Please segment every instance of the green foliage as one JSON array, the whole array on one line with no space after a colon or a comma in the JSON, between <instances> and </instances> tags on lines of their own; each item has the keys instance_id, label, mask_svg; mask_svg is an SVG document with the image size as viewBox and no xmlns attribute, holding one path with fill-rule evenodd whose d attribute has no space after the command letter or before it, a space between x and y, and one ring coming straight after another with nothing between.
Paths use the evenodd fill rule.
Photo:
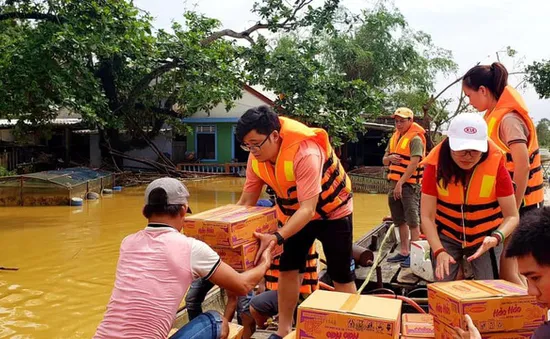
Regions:
<instances>
[{"instance_id":1,"label":"green foliage","mask_svg":"<svg viewBox=\"0 0 550 339\"><path fill-rule=\"evenodd\" d=\"M327 0L319 7L308 6L309 1L299 0L290 5L278 0L266 0L256 3L253 9L263 20L242 33L221 29L219 21L193 12L184 13L182 23L174 23L171 30L153 32L150 15L139 10L128 0L0 0L0 108L0 117L24 119L34 126L38 126L54 118L61 107L80 113L87 122L109 132L115 140L118 130L130 131L137 139L144 137L144 130L151 136L158 133L164 122L171 122L199 111L209 111L221 102L229 109L242 92L242 84L247 81L242 58L248 49L238 45L235 39L245 39L254 42L249 35L257 30L268 29L273 32L287 32L304 26L318 29L329 22L338 5L339 0ZM178 130L185 130L184 126L177 125Z\"/></svg>"},{"instance_id":2,"label":"green foliage","mask_svg":"<svg viewBox=\"0 0 550 339\"><path fill-rule=\"evenodd\" d=\"M550 98L550 60L544 60L539 62L535 62L526 68L527 74L527 80L532 84L539 95L540 99L546 99Z\"/></svg>"},{"instance_id":3,"label":"green foliage","mask_svg":"<svg viewBox=\"0 0 550 339\"><path fill-rule=\"evenodd\" d=\"M538 140L540 145L546 147L550 147L550 120L546 118L542 118L538 123L536 127L536 129Z\"/></svg>"},{"instance_id":4,"label":"green foliage","mask_svg":"<svg viewBox=\"0 0 550 339\"><path fill-rule=\"evenodd\" d=\"M429 35L410 29L402 14L395 9L388 9L382 4L364 12L355 24L338 29L333 27L323 32L314 32L306 36L287 35L279 39L274 47L263 38L253 48L247 59L247 70L253 82L261 84L277 93L282 94L277 103L284 113L311 124L326 128L337 144L344 140L356 140L357 133L365 131L364 123L381 114L389 113L399 106L408 106L420 113L433 90L436 74L447 73L456 69L456 64L452 61L450 52L434 46Z\"/></svg>"},{"instance_id":5,"label":"green foliage","mask_svg":"<svg viewBox=\"0 0 550 339\"><path fill-rule=\"evenodd\" d=\"M16 175L16 172L14 171L9 171L5 168L1 166L0 167L0 177L11 176Z\"/></svg>"},{"instance_id":6,"label":"green foliage","mask_svg":"<svg viewBox=\"0 0 550 339\"><path fill-rule=\"evenodd\" d=\"M243 32L221 29L219 21L193 12L185 12L181 23L175 22L170 30L153 31L149 14L140 11L128 0L0 0L0 117L24 119L34 126L41 126L56 115L61 106L80 113L88 123L108 132L110 139L116 142L118 130L128 131L137 139L157 134L166 122L180 131L188 130L179 120L198 111L209 111L218 104L224 104L228 110L241 94L243 83L259 84L282 95L276 104L282 112L310 124L327 128L336 142L356 139L357 132L364 132L364 123L380 114L388 113L398 106L408 106L419 112L433 90L436 74L452 72L456 67L449 51L434 46L429 34L411 29L400 12L381 3L359 15L352 15L339 6L339 0L325 0L316 8L308 1L263 0L255 3L252 10L261 19ZM278 34L279 40L273 45L261 35L252 37L262 30ZM237 43L238 38L248 40L251 44L245 47Z\"/></svg>"}]
</instances>

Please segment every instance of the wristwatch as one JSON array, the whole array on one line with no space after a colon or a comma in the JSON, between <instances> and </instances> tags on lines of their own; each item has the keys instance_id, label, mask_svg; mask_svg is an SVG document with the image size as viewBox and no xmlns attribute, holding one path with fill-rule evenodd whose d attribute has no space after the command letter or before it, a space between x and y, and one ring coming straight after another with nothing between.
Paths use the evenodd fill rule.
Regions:
<instances>
[{"instance_id":1,"label":"wristwatch","mask_svg":"<svg viewBox=\"0 0 550 339\"><path fill-rule=\"evenodd\" d=\"M280 233L276 231L272 234L275 235L277 239L277 245L281 245L283 244L285 240Z\"/></svg>"}]
</instances>

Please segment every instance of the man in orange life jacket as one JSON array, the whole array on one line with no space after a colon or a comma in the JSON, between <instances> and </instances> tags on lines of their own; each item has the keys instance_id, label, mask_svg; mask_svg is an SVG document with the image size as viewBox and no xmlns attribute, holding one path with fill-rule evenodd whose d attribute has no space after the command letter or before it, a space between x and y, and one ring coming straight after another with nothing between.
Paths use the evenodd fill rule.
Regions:
<instances>
[{"instance_id":1,"label":"man in orange life jacket","mask_svg":"<svg viewBox=\"0 0 550 339\"><path fill-rule=\"evenodd\" d=\"M395 119L396 130L389 141L383 160L383 164L389 167L388 179L391 184L388 200L392 218L395 224L399 227L399 231L401 244L399 253L389 258L387 262L401 262L401 267L410 267L410 258L409 253L410 249L409 234L410 228L410 240L414 241L419 240L420 231L419 227L420 223L419 210L420 186L422 175L422 167L418 164L424 156L426 147L425 130L413 121L413 113L410 109L402 107L396 110L392 117Z\"/></svg>"},{"instance_id":2,"label":"man in orange life jacket","mask_svg":"<svg viewBox=\"0 0 550 339\"><path fill-rule=\"evenodd\" d=\"M261 106L246 111L238 122L236 130L237 138L241 141L243 150L250 151L247 167L246 182L238 204L254 205L258 199L265 183L275 190L276 198L277 217L283 225L278 231L272 234L255 234L261 240L260 255L272 239L284 245L284 250L281 256L278 289L279 323L277 334L273 334L270 339L282 338L291 331L293 315L298 299L301 285L299 271L304 271L309 250L316 238L321 241L327 260L328 272L338 291L352 293L356 292L354 266L352 256L352 211L353 205L350 180L341 165L329 141L327 133L323 129L311 128L295 120L278 116L268 106Z\"/></svg>"}]
</instances>

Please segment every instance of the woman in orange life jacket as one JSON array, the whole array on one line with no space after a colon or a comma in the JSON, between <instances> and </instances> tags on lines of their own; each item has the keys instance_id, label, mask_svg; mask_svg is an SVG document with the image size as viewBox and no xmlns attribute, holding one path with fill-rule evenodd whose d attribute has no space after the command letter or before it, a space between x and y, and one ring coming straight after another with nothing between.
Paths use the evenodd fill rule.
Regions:
<instances>
[{"instance_id":1,"label":"woman in orange life jacket","mask_svg":"<svg viewBox=\"0 0 550 339\"><path fill-rule=\"evenodd\" d=\"M508 73L505 67L498 62L491 65L479 65L472 68L464 75L462 86L464 93L469 99L471 105L479 111L485 111L484 118L488 125L489 138L497 144L506 154L506 166L515 184L515 198L517 207L521 215L529 211L542 207L544 202L543 177L536 131L525 104L519 93L512 87L507 85ZM502 256L501 261L501 277L511 282L522 284L523 280L518 272L515 259Z\"/></svg>"},{"instance_id":2,"label":"woman in orange life jacket","mask_svg":"<svg viewBox=\"0 0 550 339\"><path fill-rule=\"evenodd\" d=\"M447 133L448 137L433 149L423 162L424 172L421 202L421 220L422 228L432 249L432 260L437 280L451 281L456 279L459 268L458 259L465 257L471 264L475 279L495 279L499 277L498 267L503 242L518 224L518 212L515 206L514 193L511 178L505 167L504 153L487 136L487 126L482 117L473 113L463 113L452 119Z\"/></svg>"}]
</instances>

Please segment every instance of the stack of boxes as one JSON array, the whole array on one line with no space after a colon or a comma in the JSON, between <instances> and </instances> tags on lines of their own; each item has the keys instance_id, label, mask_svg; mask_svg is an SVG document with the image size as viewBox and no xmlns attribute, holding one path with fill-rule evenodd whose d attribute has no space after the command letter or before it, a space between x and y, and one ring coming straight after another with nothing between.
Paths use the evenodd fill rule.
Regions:
<instances>
[{"instance_id":1,"label":"stack of boxes","mask_svg":"<svg viewBox=\"0 0 550 339\"><path fill-rule=\"evenodd\" d=\"M254 206L227 205L186 217L183 229L185 235L201 240L208 244L219 254L222 261L239 271L245 271L255 266L254 262L259 246L259 241L253 236L254 232L265 233L274 233L277 229L277 221L275 208L260 207ZM282 246L276 246L274 255L282 253Z\"/></svg>"},{"instance_id":2,"label":"stack of boxes","mask_svg":"<svg viewBox=\"0 0 550 339\"><path fill-rule=\"evenodd\" d=\"M530 338L534 330L542 324L546 319L547 310L536 302L535 297L527 295L527 291L522 287L503 280L487 280L481 281L469 280L457 281L428 284L428 290L429 310L434 319L435 339L453 338L454 327L468 329L463 315L468 314L484 339L523 339Z\"/></svg>"}]
</instances>

